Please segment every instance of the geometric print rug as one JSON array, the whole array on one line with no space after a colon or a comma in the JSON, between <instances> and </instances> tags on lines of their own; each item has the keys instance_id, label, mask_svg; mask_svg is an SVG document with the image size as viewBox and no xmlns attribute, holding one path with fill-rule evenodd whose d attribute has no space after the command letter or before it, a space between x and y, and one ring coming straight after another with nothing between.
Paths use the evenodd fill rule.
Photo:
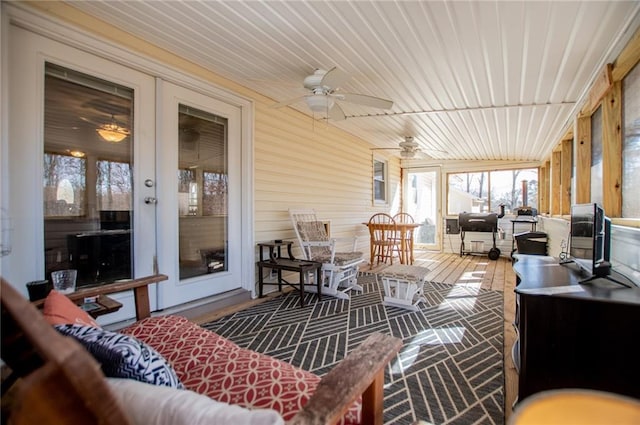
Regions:
<instances>
[{"instance_id":1,"label":"geometric print rug","mask_svg":"<svg viewBox=\"0 0 640 425\"><path fill-rule=\"evenodd\" d=\"M426 303L419 304L420 312L382 305L383 290L375 275L360 275L357 282L364 287L362 292L352 292L349 301L324 295L319 303L314 293L305 293L305 306L300 309L298 291L292 291L247 309L201 325L245 348L269 355L321 376L326 373L373 332L380 332L400 338L404 346L386 368L384 394L384 424L411 424L419 420L431 424L504 424L503 323L503 296L501 292L461 285L452 285L432 282L424 285Z\"/></svg>"}]
</instances>

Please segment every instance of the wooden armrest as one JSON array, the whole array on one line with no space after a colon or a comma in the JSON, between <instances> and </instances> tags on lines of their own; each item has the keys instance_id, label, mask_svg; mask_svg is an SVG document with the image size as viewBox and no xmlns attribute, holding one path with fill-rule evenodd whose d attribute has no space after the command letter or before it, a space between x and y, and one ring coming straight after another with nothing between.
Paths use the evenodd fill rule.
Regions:
<instances>
[{"instance_id":1,"label":"wooden armrest","mask_svg":"<svg viewBox=\"0 0 640 425\"><path fill-rule=\"evenodd\" d=\"M402 346L402 341L397 338L379 333L375 333L371 335L335 367L323 377L309 401L287 424L292 425L304 424L309 425L332 424L337 422L347 411L350 405L361 395L363 396L362 404L362 424L383 424L383 396L384 368L398 352Z\"/></svg>"},{"instance_id":2,"label":"wooden armrest","mask_svg":"<svg viewBox=\"0 0 640 425\"><path fill-rule=\"evenodd\" d=\"M136 319L139 320L150 316L150 308L148 290L148 285L167 280L168 276L162 274L158 274L126 281L107 284L80 289L66 296L73 301L78 301L88 297L103 295L129 290L133 290L135 303L136 315ZM37 307L41 307L44 303L44 299L32 302Z\"/></svg>"}]
</instances>

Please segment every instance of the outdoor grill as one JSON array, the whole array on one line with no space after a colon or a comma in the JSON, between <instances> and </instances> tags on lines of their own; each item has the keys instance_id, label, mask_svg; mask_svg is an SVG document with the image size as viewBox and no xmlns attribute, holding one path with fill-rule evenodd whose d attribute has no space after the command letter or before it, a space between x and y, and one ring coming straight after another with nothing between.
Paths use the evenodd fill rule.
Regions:
<instances>
[{"instance_id":1,"label":"outdoor grill","mask_svg":"<svg viewBox=\"0 0 640 425\"><path fill-rule=\"evenodd\" d=\"M487 253L490 260L497 260L500 255L500 251L496 246L496 234L498 231L498 219L504 216L504 205L500 205L500 213L468 213L464 212L459 214L458 219L458 224L461 236L460 257L464 254L481 253L486 252L475 250L465 250L465 232L477 232L492 233L493 246Z\"/></svg>"}]
</instances>

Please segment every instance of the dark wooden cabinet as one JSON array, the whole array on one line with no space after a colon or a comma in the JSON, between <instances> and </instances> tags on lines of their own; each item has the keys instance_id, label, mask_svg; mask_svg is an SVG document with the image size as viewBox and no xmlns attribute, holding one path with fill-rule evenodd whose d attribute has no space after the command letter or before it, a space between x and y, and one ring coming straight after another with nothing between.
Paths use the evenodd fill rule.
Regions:
<instances>
[{"instance_id":1,"label":"dark wooden cabinet","mask_svg":"<svg viewBox=\"0 0 640 425\"><path fill-rule=\"evenodd\" d=\"M563 388L585 388L612 392L640 398L640 356L636 347L640 334L640 288L627 288L606 279L596 279L584 284L579 282L584 278L574 264L559 264L556 258L532 255L516 255L514 268L519 282L515 290L517 299L516 324L519 335L514 351L514 360L519 371L518 401L540 391ZM623 276L613 276L619 280L624 280Z\"/></svg>"}]
</instances>

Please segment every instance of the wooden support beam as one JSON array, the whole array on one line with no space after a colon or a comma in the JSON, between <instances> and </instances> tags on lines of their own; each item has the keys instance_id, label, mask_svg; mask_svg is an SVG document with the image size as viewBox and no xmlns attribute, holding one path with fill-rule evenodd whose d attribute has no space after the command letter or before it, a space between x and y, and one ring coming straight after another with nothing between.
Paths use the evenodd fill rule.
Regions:
<instances>
[{"instance_id":1,"label":"wooden support beam","mask_svg":"<svg viewBox=\"0 0 640 425\"><path fill-rule=\"evenodd\" d=\"M622 83L618 80L602 102L603 130L603 206L606 212L609 217L621 217L622 213L622 98Z\"/></svg>"},{"instance_id":2,"label":"wooden support beam","mask_svg":"<svg viewBox=\"0 0 640 425\"><path fill-rule=\"evenodd\" d=\"M621 81L636 64L640 62L640 27L619 55L617 59L615 60L612 72L612 77L614 82Z\"/></svg>"},{"instance_id":3,"label":"wooden support beam","mask_svg":"<svg viewBox=\"0 0 640 425\"><path fill-rule=\"evenodd\" d=\"M557 215L561 214L561 199L560 195L561 179L561 172L562 156L560 151L555 151L552 153L551 170L551 186L554 190L551 190L551 215Z\"/></svg>"},{"instance_id":4,"label":"wooden support beam","mask_svg":"<svg viewBox=\"0 0 640 425\"><path fill-rule=\"evenodd\" d=\"M544 191L546 199L545 207L543 211L547 213L547 215L551 211L550 207L551 199L551 161L547 160L545 163L544 175L547 183L544 188Z\"/></svg>"},{"instance_id":5,"label":"wooden support beam","mask_svg":"<svg viewBox=\"0 0 640 425\"><path fill-rule=\"evenodd\" d=\"M589 92L587 103L586 103L581 112L581 116L588 116L592 114L599 105L603 98L611 88L613 80L612 74L613 64L606 64L594 82Z\"/></svg>"},{"instance_id":6,"label":"wooden support beam","mask_svg":"<svg viewBox=\"0 0 640 425\"><path fill-rule=\"evenodd\" d=\"M591 195L591 116L577 118L575 123L576 131L576 174L575 178L576 184L576 203L590 203Z\"/></svg>"},{"instance_id":7,"label":"wooden support beam","mask_svg":"<svg viewBox=\"0 0 640 425\"><path fill-rule=\"evenodd\" d=\"M547 212L547 207L548 201L546 188L549 184L547 179L546 172L546 163L538 168L538 178L539 182L538 187L538 212L542 214Z\"/></svg>"},{"instance_id":8,"label":"wooden support beam","mask_svg":"<svg viewBox=\"0 0 640 425\"><path fill-rule=\"evenodd\" d=\"M572 150L573 140L570 139L561 141L561 180L560 191L561 215L569 215L571 208L571 186L572 164Z\"/></svg>"}]
</instances>

